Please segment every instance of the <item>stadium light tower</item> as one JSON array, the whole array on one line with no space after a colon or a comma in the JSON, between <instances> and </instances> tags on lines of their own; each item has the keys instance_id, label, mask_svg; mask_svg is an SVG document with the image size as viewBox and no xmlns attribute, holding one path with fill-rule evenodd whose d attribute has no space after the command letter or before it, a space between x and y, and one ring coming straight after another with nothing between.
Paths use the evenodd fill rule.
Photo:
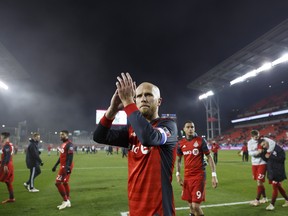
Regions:
<instances>
[{"instance_id":1,"label":"stadium light tower","mask_svg":"<svg viewBox=\"0 0 288 216\"><path fill-rule=\"evenodd\" d=\"M207 140L209 140L213 139L217 136L221 134L220 119L219 99L218 98L214 93L213 91L209 91L199 96L199 100L200 100L204 103L206 110L206 114L207 134Z\"/></svg>"},{"instance_id":2,"label":"stadium light tower","mask_svg":"<svg viewBox=\"0 0 288 216\"><path fill-rule=\"evenodd\" d=\"M0 87L6 90L8 90L8 87L4 82L0 81Z\"/></svg>"}]
</instances>

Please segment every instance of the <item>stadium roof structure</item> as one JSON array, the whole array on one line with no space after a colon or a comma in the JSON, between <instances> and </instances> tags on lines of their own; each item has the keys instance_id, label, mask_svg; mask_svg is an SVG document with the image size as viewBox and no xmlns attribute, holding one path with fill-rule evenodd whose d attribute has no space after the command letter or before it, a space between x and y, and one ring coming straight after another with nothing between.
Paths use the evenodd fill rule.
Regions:
<instances>
[{"instance_id":1,"label":"stadium roof structure","mask_svg":"<svg viewBox=\"0 0 288 216\"><path fill-rule=\"evenodd\" d=\"M29 75L24 69L10 52L6 49L2 43L0 43L0 80L3 81L12 81L20 79L25 79L30 77Z\"/></svg>"},{"instance_id":2,"label":"stadium roof structure","mask_svg":"<svg viewBox=\"0 0 288 216\"><path fill-rule=\"evenodd\" d=\"M201 92L207 92L211 90L215 93L219 92L225 88L225 87L230 86L230 82L236 78L243 75L251 70L255 70L266 62L271 62L280 57L279 55L283 54L288 51L288 19L287 19L281 23L257 39L216 66L204 74L193 81L186 86L191 89L197 90Z\"/></svg>"}]
</instances>

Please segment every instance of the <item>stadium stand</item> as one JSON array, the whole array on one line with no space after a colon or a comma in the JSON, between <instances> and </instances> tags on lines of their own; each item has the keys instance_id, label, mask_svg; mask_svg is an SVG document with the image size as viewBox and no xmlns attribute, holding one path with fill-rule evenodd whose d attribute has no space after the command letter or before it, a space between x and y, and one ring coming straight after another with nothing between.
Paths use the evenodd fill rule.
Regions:
<instances>
[{"instance_id":1,"label":"stadium stand","mask_svg":"<svg viewBox=\"0 0 288 216\"><path fill-rule=\"evenodd\" d=\"M239 123L235 124L235 126L223 132L220 136L216 137L216 140L223 146L242 146L243 142L250 140L250 131L253 129L259 130L261 135L272 138L279 144L283 145L288 146L288 114L282 114L284 115L274 116L272 115L268 117L250 121L246 121ZM237 118L241 118L246 117L267 113L288 109L288 92L286 91L280 93L276 93L266 98L260 100L251 105L246 111L242 114L237 115Z\"/></svg>"}]
</instances>

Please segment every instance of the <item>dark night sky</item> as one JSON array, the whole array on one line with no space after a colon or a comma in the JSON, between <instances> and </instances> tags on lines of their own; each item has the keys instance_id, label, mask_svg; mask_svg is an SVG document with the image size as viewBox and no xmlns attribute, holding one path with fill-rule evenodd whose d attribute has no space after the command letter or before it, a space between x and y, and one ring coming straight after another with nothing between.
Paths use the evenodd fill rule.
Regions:
<instances>
[{"instance_id":1,"label":"dark night sky","mask_svg":"<svg viewBox=\"0 0 288 216\"><path fill-rule=\"evenodd\" d=\"M93 130L95 125L95 109L106 109L115 90L116 77L123 71L129 71L138 84L146 80L159 86L164 100L159 113L177 113L180 128L186 119L194 120L200 132L205 133L205 116L204 105L197 101L199 93L186 87L189 83L253 41L287 18L288 0L252 0L233 1L229 0L159 1L98 1L30 0L0 1L0 41L18 61L31 77L27 80L16 80L11 86L9 93L1 93L1 121L6 124L15 125L18 121L28 120L31 130L35 128L51 128L56 130L66 128L70 130L79 129ZM228 91L230 95L229 102L221 100L223 124L231 115L229 109L248 106L247 103L255 100L253 94L249 95L250 100L244 101L245 93L232 96L233 91ZM267 92L259 89L260 93L253 89L257 96L265 97ZM278 77L285 76L283 71ZM273 86L277 86L278 79Z\"/></svg>"}]
</instances>

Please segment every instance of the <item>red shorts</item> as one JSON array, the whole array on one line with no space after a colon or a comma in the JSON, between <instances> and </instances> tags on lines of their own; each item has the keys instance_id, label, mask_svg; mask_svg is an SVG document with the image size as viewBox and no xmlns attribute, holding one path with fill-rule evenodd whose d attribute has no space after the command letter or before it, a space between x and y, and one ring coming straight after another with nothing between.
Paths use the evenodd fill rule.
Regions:
<instances>
[{"instance_id":1,"label":"red shorts","mask_svg":"<svg viewBox=\"0 0 288 216\"><path fill-rule=\"evenodd\" d=\"M68 183L70 178L71 173L69 174L66 173L66 171L65 167L60 166L60 168L58 172L58 174L56 178L56 182L64 183ZM73 166L71 166L71 171L72 173Z\"/></svg>"},{"instance_id":2,"label":"red shorts","mask_svg":"<svg viewBox=\"0 0 288 216\"><path fill-rule=\"evenodd\" d=\"M263 182L265 182L266 169L267 165L265 164L261 164L263 165L252 165L252 169L253 179L256 180Z\"/></svg>"},{"instance_id":3,"label":"red shorts","mask_svg":"<svg viewBox=\"0 0 288 216\"><path fill-rule=\"evenodd\" d=\"M14 180L14 168L12 163L9 163L8 166L8 171L9 169L8 173L5 174L4 171L4 166L1 166L0 171L0 182L5 182L12 183Z\"/></svg>"},{"instance_id":4,"label":"red shorts","mask_svg":"<svg viewBox=\"0 0 288 216\"><path fill-rule=\"evenodd\" d=\"M199 203L199 204L203 201L205 201L205 179L204 177L202 178L188 180L184 180L183 188L182 193L182 200L185 200L189 202L190 203L194 202L195 203Z\"/></svg>"}]
</instances>

